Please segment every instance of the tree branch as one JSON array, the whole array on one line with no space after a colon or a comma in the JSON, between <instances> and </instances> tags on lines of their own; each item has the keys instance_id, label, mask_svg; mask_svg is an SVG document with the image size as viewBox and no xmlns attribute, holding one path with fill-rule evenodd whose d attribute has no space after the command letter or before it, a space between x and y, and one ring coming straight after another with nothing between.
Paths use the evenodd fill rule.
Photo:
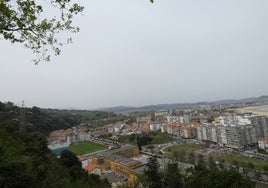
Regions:
<instances>
[{"instance_id":1,"label":"tree branch","mask_svg":"<svg viewBox=\"0 0 268 188\"><path fill-rule=\"evenodd\" d=\"M22 30L27 31L32 31L32 29L28 28L14 28L10 29L10 28L3 27L2 29L6 31L10 31L13 32Z\"/></svg>"}]
</instances>

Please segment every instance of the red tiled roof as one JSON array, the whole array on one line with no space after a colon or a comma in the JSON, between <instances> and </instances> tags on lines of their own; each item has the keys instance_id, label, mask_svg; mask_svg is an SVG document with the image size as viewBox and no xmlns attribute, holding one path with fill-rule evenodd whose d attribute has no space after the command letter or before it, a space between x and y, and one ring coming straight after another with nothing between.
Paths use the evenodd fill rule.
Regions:
<instances>
[{"instance_id":1,"label":"red tiled roof","mask_svg":"<svg viewBox=\"0 0 268 188\"><path fill-rule=\"evenodd\" d=\"M90 172L96 168L99 168L99 166L95 164L88 164L85 168L85 170Z\"/></svg>"},{"instance_id":2,"label":"red tiled roof","mask_svg":"<svg viewBox=\"0 0 268 188\"><path fill-rule=\"evenodd\" d=\"M260 138L259 141L268 142L268 137L262 137L264 138Z\"/></svg>"}]
</instances>

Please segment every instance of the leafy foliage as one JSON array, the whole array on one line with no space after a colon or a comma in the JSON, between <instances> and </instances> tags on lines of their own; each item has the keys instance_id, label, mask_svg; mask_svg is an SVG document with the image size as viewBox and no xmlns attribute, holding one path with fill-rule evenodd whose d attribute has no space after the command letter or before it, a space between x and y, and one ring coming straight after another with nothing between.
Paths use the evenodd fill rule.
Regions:
<instances>
[{"instance_id":1,"label":"leafy foliage","mask_svg":"<svg viewBox=\"0 0 268 188\"><path fill-rule=\"evenodd\" d=\"M162 176L159 172L158 170L159 166L158 161L157 163L157 158L153 157L149 158L149 161L145 170L144 169L144 174L143 178L142 183L144 187L153 188L161 188L162 186Z\"/></svg>"},{"instance_id":2,"label":"leafy foliage","mask_svg":"<svg viewBox=\"0 0 268 188\"><path fill-rule=\"evenodd\" d=\"M142 146L146 145L150 143L151 143L152 139L149 135L145 134L141 134L143 135L138 135L137 140L137 145L140 151L142 148Z\"/></svg>"},{"instance_id":3,"label":"leafy foliage","mask_svg":"<svg viewBox=\"0 0 268 188\"><path fill-rule=\"evenodd\" d=\"M167 143L172 141L174 140L167 135L168 134L163 133L160 131L152 131L152 132L140 134L134 134L122 136L120 137L120 141L130 144L133 144L138 146L141 151L141 147L150 144L160 144Z\"/></svg>"},{"instance_id":4,"label":"leafy foliage","mask_svg":"<svg viewBox=\"0 0 268 188\"><path fill-rule=\"evenodd\" d=\"M163 187L170 188L201 188L199 187L208 188L224 188L228 187L237 188L251 188L255 187L255 183L246 178L241 175L234 169L230 169L226 170L217 168L214 164L212 168L208 168L206 164L201 162L193 168L187 171L189 172L182 174L177 163L172 162L168 164L166 168L162 172L159 168L159 165L156 158L152 157L149 161L143 175L139 177L140 182L144 187L153 188Z\"/></svg>"},{"instance_id":5,"label":"leafy foliage","mask_svg":"<svg viewBox=\"0 0 268 188\"><path fill-rule=\"evenodd\" d=\"M0 187L11 188L19 188L23 187L36 188L66 188L79 187L81 188L96 187L100 186L104 188L110 187L109 183L100 180L98 176L92 176L87 174L81 167L81 163L77 160L76 156L71 153L63 153L62 159L57 159L47 147L47 142L45 137L37 133L18 132L16 126L10 125L5 125L0 128Z\"/></svg>"},{"instance_id":6,"label":"leafy foliage","mask_svg":"<svg viewBox=\"0 0 268 188\"><path fill-rule=\"evenodd\" d=\"M162 144L174 141L175 140L171 138L167 133L163 133L159 130L157 131L153 131L149 132L149 136L152 138L152 142L150 143L155 144Z\"/></svg>"},{"instance_id":7,"label":"leafy foliage","mask_svg":"<svg viewBox=\"0 0 268 188\"><path fill-rule=\"evenodd\" d=\"M190 176L186 178L186 187L196 187L217 188L223 188L227 187L240 188L250 188L255 187L255 183L254 183L248 179L243 177L238 172L238 171L232 168L228 170L221 170L217 168L208 169L206 166L202 164L197 164L193 170L192 168L191 174Z\"/></svg>"},{"instance_id":8,"label":"leafy foliage","mask_svg":"<svg viewBox=\"0 0 268 188\"><path fill-rule=\"evenodd\" d=\"M72 43L72 39L71 37L60 40L59 34L67 32L74 33L79 32L79 27L73 25L73 20L74 16L83 11L84 7L80 5L78 0L45 0L41 1L31 0L0 0L0 34L5 39L13 43L22 43L27 48L31 49L38 56L33 60L36 64L42 61L50 61L51 54L60 55L61 51L61 46L67 43ZM155 1L151 0L149 1L152 3ZM54 15L50 17L47 15Z\"/></svg>"},{"instance_id":9,"label":"leafy foliage","mask_svg":"<svg viewBox=\"0 0 268 188\"><path fill-rule=\"evenodd\" d=\"M71 42L71 38L66 39L66 41L59 41L58 34L64 31L68 31L72 33L75 33L79 31L78 27L73 26L73 16L83 11L83 7L74 0L51 0L47 1L25 0L0 0L0 33L4 39L11 41L13 43L22 43L26 47L30 49L39 56L35 60L35 64L42 60L49 61L50 59L50 49L55 55L59 55L61 52L60 47L65 43ZM54 15L50 18L48 17L49 13L50 14Z\"/></svg>"},{"instance_id":10,"label":"leafy foliage","mask_svg":"<svg viewBox=\"0 0 268 188\"><path fill-rule=\"evenodd\" d=\"M167 165L166 172L164 178L164 184L168 187L180 188L183 187L183 182L184 178L180 171L180 170L177 163L170 163Z\"/></svg>"},{"instance_id":11,"label":"leafy foliage","mask_svg":"<svg viewBox=\"0 0 268 188\"><path fill-rule=\"evenodd\" d=\"M34 107L30 108L25 108L24 111L24 124L26 130L33 132L38 132L46 135L53 130L70 128L70 127L78 125L81 121L81 117L70 114L56 114L58 113L53 114L49 114L45 112L41 109L37 107ZM0 106L3 106L0 110L0 126L10 122L14 123L18 125L21 120L21 109L18 107L14 105L8 105L0 102Z\"/></svg>"},{"instance_id":12,"label":"leafy foliage","mask_svg":"<svg viewBox=\"0 0 268 188\"><path fill-rule=\"evenodd\" d=\"M116 114L112 113L96 111L76 110L78 111L72 110L69 111L67 110L41 109L37 107L33 107L31 108L25 108L24 111L25 115L24 119L25 123L25 126L27 130L32 132L36 131L41 133L47 135L52 131L55 130L71 128L71 127L76 126L84 122L90 122L87 124L97 124L96 122L101 121L99 122L104 123L115 120L119 118ZM0 127L5 124L9 122L14 122L18 124L20 119L20 111L21 109L10 102L6 103L0 103Z\"/></svg>"}]
</instances>

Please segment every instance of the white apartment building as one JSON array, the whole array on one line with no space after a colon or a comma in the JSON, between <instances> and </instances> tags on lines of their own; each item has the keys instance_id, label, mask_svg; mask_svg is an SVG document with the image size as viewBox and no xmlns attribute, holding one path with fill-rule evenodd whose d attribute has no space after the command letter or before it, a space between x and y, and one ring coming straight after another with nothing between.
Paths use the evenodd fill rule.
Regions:
<instances>
[{"instance_id":1,"label":"white apartment building","mask_svg":"<svg viewBox=\"0 0 268 188\"><path fill-rule=\"evenodd\" d=\"M219 118L218 116L219 122L222 125L228 126L226 125L244 125L251 124L251 123L250 119L246 116L247 117L243 116L220 116Z\"/></svg>"},{"instance_id":2,"label":"white apartment building","mask_svg":"<svg viewBox=\"0 0 268 188\"><path fill-rule=\"evenodd\" d=\"M246 147L257 143L258 138L256 126L250 125L240 125L224 126L217 124L204 124L197 126L197 138L200 140L209 141L237 149Z\"/></svg>"},{"instance_id":3,"label":"white apartment building","mask_svg":"<svg viewBox=\"0 0 268 188\"><path fill-rule=\"evenodd\" d=\"M153 123L155 124L150 124L150 131L154 131L161 130L162 125L161 124L157 124Z\"/></svg>"},{"instance_id":4,"label":"white apartment building","mask_svg":"<svg viewBox=\"0 0 268 188\"><path fill-rule=\"evenodd\" d=\"M178 116L167 116L167 122L169 123L173 123L180 122L180 117Z\"/></svg>"},{"instance_id":5,"label":"white apartment building","mask_svg":"<svg viewBox=\"0 0 268 188\"><path fill-rule=\"evenodd\" d=\"M216 129L218 130L217 133L217 139L218 141L217 142L223 145L227 145L227 138L225 128L226 127L220 126Z\"/></svg>"},{"instance_id":6,"label":"white apartment building","mask_svg":"<svg viewBox=\"0 0 268 188\"><path fill-rule=\"evenodd\" d=\"M259 136L260 137L268 137L268 117L264 116L254 116L256 117L251 117L250 120L252 124L258 127L257 132L257 133Z\"/></svg>"}]
</instances>

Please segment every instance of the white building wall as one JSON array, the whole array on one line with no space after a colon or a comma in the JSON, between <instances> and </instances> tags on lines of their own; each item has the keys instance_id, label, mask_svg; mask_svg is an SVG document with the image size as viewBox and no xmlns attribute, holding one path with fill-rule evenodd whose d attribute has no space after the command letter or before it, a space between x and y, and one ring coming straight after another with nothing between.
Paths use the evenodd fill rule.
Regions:
<instances>
[{"instance_id":1,"label":"white building wall","mask_svg":"<svg viewBox=\"0 0 268 188\"><path fill-rule=\"evenodd\" d=\"M161 124L150 124L150 131L156 131L161 129Z\"/></svg>"},{"instance_id":2,"label":"white building wall","mask_svg":"<svg viewBox=\"0 0 268 188\"><path fill-rule=\"evenodd\" d=\"M211 130L211 141L215 142L216 144L217 142L217 132L216 127L212 127Z\"/></svg>"},{"instance_id":3,"label":"white building wall","mask_svg":"<svg viewBox=\"0 0 268 188\"><path fill-rule=\"evenodd\" d=\"M227 144L227 140L226 135L225 127L218 127L218 136L219 134L218 138L218 142L222 144Z\"/></svg>"},{"instance_id":4,"label":"white building wall","mask_svg":"<svg viewBox=\"0 0 268 188\"><path fill-rule=\"evenodd\" d=\"M161 131L162 133L166 133L167 132L167 128L164 124L162 127L161 125Z\"/></svg>"},{"instance_id":5,"label":"white building wall","mask_svg":"<svg viewBox=\"0 0 268 188\"><path fill-rule=\"evenodd\" d=\"M83 160L82 162L81 160L82 166L82 168L85 168L88 164L88 160Z\"/></svg>"},{"instance_id":6,"label":"white building wall","mask_svg":"<svg viewBox=\"0 0 268 188\"><path fill-rule=\"evenodd\" d=\"M204 140L208 140L206 127L202 127L201 131L202 129L202 139Z\"/></svg>"},{"instance_id":7,"label":"white building wall","mask_svg":"<svg viewBox=\"0 0 268 188\"><path fill-rule=\"evenodd\" d=\"M196 128L197 132L197 139L202 140L203 140L202 135L202 127L201 126L197 126Z\"/></svg>"},{"instance_id":8,"label":"white building wall","mask_svg":"<svg viewBox=\"0 0 268 188\"><path fill-rule=\"evenodd\" d=\"M263 141L259 140L258 142L258 146L259 148L264 150L268 150L268 142Z\"/></svg>"}]
</instances>

